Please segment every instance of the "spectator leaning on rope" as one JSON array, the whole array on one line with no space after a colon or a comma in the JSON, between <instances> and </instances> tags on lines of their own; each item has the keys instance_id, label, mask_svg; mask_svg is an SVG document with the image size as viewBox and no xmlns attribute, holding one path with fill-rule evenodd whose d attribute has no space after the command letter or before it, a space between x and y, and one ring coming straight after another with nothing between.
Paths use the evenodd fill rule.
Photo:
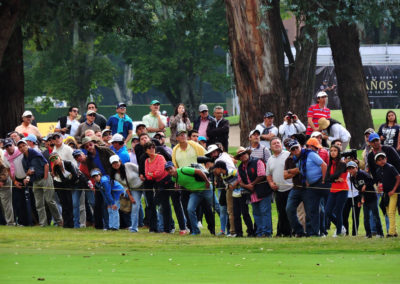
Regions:
<instances>
[{"instance_id":1,"label":"spectator leaning on rope","mask_svg":"<svg viewBox=\"0 0 400 284\"><path fill-rule=\"evenodd\" d=\"M254 221L256 224L257 228L255 233L257 237L271 237L272 235L271 199L271 190L267 182L265 182L266 178L265 165L262 160L250 157L250 150L240 147L237 152L235 159L242 161L238 169L238 178L239 186L251 192L250 201L252 205Z\"/></svg>"},{"instance_id":2,"label":"spectator leaning on rope","mask_svg":"<svg viewBox=\"0 0 400 284\"><path fill-rule=\"evenodd\" d=\"M23 153L24 157L22 161L23 167L26 172L26 176L23 182L24 185L33 184L33 191L35 198L35 203L39 218L39 223L42 227L47 225L47 218L45 206L45 202L48 206L51 214L58 225L62 225L62 220L55 201L54 200L54 192L52 179L49 173L49 164L42 154L34 150L29 148L25 140L20 140L17 144L19 151Z\"/></svg>"}]
</instances>

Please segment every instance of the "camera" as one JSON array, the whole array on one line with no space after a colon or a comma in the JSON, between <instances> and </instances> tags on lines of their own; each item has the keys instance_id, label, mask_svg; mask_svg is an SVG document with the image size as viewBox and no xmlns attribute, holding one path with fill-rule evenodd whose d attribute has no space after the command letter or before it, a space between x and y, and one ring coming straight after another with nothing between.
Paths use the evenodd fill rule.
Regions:
<instances>
[{"instance_id":1,"label":"camera","mask_svg":"<svg viewBox=\"0 0 400 284\"><path fill-rule=\"evenodd\" d=\"M347 150L343 152L342 151L341 157L346 158L350 158L354 160L357 160L357 150L355 149L350 149L348 150Z\"/></svg>"}]
</instances>

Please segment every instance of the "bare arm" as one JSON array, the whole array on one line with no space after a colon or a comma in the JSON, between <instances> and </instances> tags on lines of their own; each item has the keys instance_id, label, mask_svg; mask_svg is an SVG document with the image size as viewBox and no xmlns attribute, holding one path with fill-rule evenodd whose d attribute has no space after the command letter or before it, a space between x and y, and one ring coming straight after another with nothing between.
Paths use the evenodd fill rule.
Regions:
<instances>
[{"instance_id":1,"label":"bare arm","mask_svg":"<svg viewBox=\"0 0 400 284\"><path fill-rule=\"evenodd\" d=\"M268 175L267 178L267 180L272 190L273 189L274 191L278 190L278 187L273 180L272 175Z\"/></svg>"},{"instance_id":2,"label":"bare arm","mask_svg":"<svg viewBox=\"0 0 400 284\"><path fill-rule=\"evenodd\" d=\"M322 182L325 183L325 178L327 170L327 165L324 161L321 165L322 177Z\"/></svg>"},{"instance_id":3,"label":"bare arm","mask_svg":"<svg viewBox=\"0 0 400 284\"><path fill-rule=\"evenodd\" d=\"M311 127L313 131L317 131L317 129L314 124L312 118L313 117L308 117L307 121L308 119L308 125L310 125L310 127Z\"/></svg>"}]
</instances>

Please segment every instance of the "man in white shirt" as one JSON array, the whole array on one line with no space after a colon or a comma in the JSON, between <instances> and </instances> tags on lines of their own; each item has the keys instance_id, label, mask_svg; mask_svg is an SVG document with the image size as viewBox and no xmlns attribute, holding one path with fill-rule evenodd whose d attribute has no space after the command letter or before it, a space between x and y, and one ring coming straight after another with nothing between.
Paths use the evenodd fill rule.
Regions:
<instances>
[{"instance_id":1,"label":"man in white shirt","mask_svg":"<svg viewBox=\"0 0 400 284\"><path fill-rule=\"evenodd\" d=\"M273 154L268 160L266 173L268 182L271 188L275 192L276 208L277 206L278 215L277 236L291 237L291 229L289 221L286 212L286 206L289 194L290 191L293 185L292 179L284 179L284 173L285 161L291 154L287 151L283 151L281 140L276 137L271 140L271 149Z\"/></svg>"},{"instance_id":2,"label":"man in white shirt","mask_svg":"<svg viewBox=\"0 0 400 284\"><path fill-rule=\"evenodd\" d=\"M142 121L146 126L147 130L148 135L149 134L150 138L153 138L156 133L160 131L164 131L167 124L167 118L160 113L160 102L157 100L153 100L150 105L150 109L151 111L148 115L143 116Z\"/></svg>"},{"instance_id":3,"label":"man in white shirt","mask_svg":"<svg viewBox=\"0 0 400 284\"><path fill-rule=\"evenodd\" d=\"M298 119L297 115L289 111L285 116L283 124L279 126L279 133L281 136L283 141L288 138L290 138L293 134L297 134L302 133L306 131L306 128L302 122Z\"/></svg>"},{"instance_id":4,"label":"man in white shirt","mask_svg":"<svg viewBox=\"0 0 400 284\"><path fill-rule=\"evenodd\" d=\"M266 112L264 116L264 122L261 123L257 125L255 129L259 131L261 135L261 137L260 135L261 140L260 144L270 149L270 142L274 137L278 136L278 129L277 127L273 125L274 118L274 114L271 112Z\"/></svg>"},{"instance_id":5,"label":"man in white shirt","mask_svg":"<svg viewBox=\"0 0 400 284\"><path fill-rule=\"evenodd\" d=\"M60 117L56 126L54 132L59 132L63 135L63 139L69 136L75 136L77 130L80 124L78 120L76 120L78 113L78 108L73 106L69 108L68 112L68 116L66 116Z\"/></svg>"}]
</instances>

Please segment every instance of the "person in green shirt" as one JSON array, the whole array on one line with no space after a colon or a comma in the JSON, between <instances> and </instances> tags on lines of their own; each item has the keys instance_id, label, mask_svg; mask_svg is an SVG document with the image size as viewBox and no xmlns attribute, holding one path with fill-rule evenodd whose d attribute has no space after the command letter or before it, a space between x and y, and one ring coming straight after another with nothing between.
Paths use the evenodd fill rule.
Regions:
<instances>
[{"instance_id":1,"label":"person in green shirt","mask_svg":"<svg viewBox=\"0 0 400 284\"><path fill-rule=\"evenodd\" d=\"M170 176L174 182L188 190L192 191L189 200L187 208L190 223L191 227L191 235L198 235L201 233L198 226L198 222L196 213L196 209L199 204L204 199L210 208L212 207L213 193L211 189L211 185L205 173L199 169L188 167L184 167L176 169L173 163L169 161L166 163L165 168ZM214 224L208 224L210 229L211 234L214 234L213 228L215 232L215 222L213 219ZM196 179L196 175L197 177L199 180Z\"/></svg>"}]
</instances>

